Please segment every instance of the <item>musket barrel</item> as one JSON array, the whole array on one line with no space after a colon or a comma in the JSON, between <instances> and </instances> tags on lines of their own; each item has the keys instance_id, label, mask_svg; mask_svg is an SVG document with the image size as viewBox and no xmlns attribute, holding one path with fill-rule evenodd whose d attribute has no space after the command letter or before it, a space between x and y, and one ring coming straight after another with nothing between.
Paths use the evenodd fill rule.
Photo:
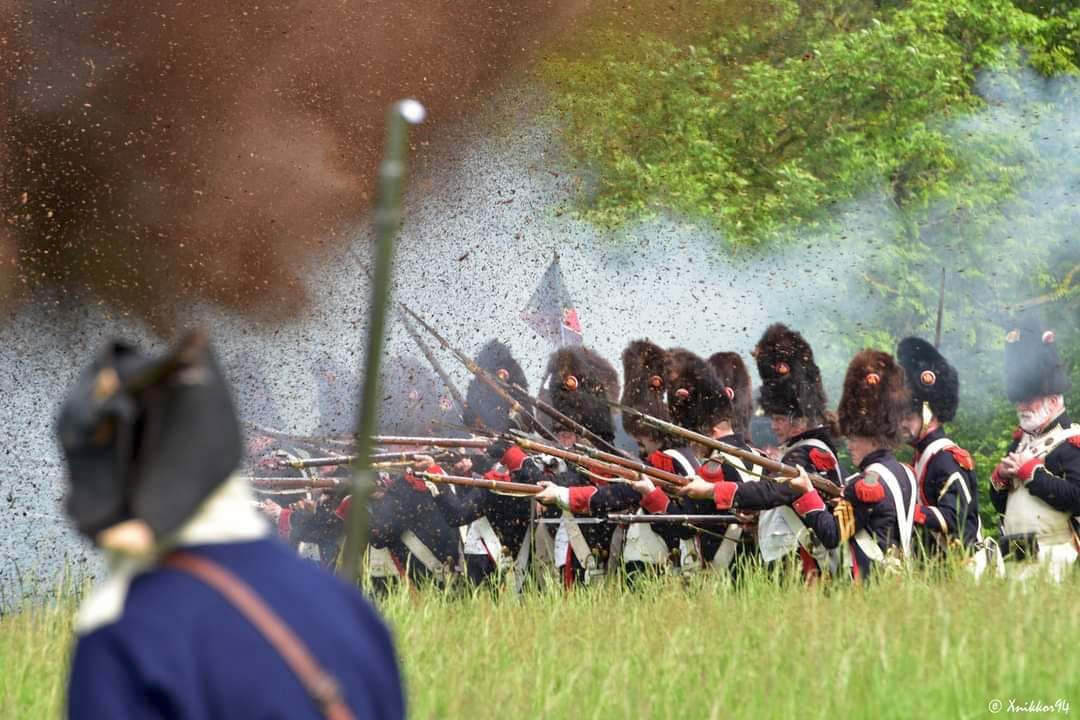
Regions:
<instances>
[{"instance_id":1,"label":"musket barrel","mask_svg":"<svg viewBox=\"0 0 1080 720\"><path fill-rule=\"evenodd\" d=\"M606 473L612 476L628 480L636 480L640 478L640 473L617 465L592 458L586 455L543 444L515 434L513 438L515 443L523 449L556 457L584 467Z\"/></svg>"},{"instance_id":2,"label":"musket barrel","mask_svg":"<svg viewBox=\"0 0 1080 720\"><path fill-rule=\"evenodd\" d=\"M357 456L353 455L334 456L307 458L299 458L291 460L279 460L279 466L300 469L340 465L348 465L355 461ZM397 453L392 452L388 453L377 453L370 456L370 460L373 464L406 463L414 461L420 456L429 453L413 452L405 452Z\"/></svg>"},{"instance_id":3,"label":"musket barrel","mask_svg":"<svg viewBox=\"0 0 1080 720\"><path fill-rule=\"evenodd\" d=\"M527 495L536 495L543 489L536 485L495 480L491 479L466 477L423 472L418 475L428 481L440 484L448 484L469 487L478 487L500 492Z\"/></svg>"},{"instance_id":4,"label":"musket barrel","mask_svg":"<svg viewBox=\"0 0 1080 720\"><path fill-rule=\"evenodd\" d=\"M609 522L621 524L646 523L695 524L727 524L744 522L739 517L730 514L610 514L606 517Z\"/></svg>"},{"instance_id":5,"label":"musket barrel","mask_svg":"<svg viewBox=\"0 0 1080 720\"><path fill-rule=\"evenodd\" d=\"M617 455L578 444L574 446L576 450L593 458L621 466L671 485L679 487L685 486L689 482L689 478L657 468L647 464L627 458L621 455Z\"/></svg>"},{"instance_id":6,"label":"musket barrel","mask_svg":"<svg viewBox=\"0 0 1080 720\"><path fill-rule=\"evenodd\" d=\"M381 446L386 445L396 445L449 448L470 448L487 449L495 440L491 438L452 438L397 436L372 436L373 444Z\"/></svg>"},{"instance_id":7,"label":"musket barrel","mask_svg":"<svg viewBox=\"0 0 1080 720\"><path fill-rule=\"evenodd\" d=\"M330 489L348 487L350 483L347 478L285 478L263 477L247 477L242 479L246 480L254 489L276 491L318 489Z\"/></svg>"},{"instance_id":8,"label":"musket barrel","mask_svg":"<svg viewBox=\"0 0 1080 720\"><path fill-rule=\"evenodd\" d=\"M758 453L733 446L705 435L688 430L682 427L636 411L627 409L636 414L643 423L655 429L702 445L761 467L765 471L790 479L798 476L800 471L796 468L774 460ZM842 489L827 479L817 474L809 474L810 481L817 490L827 497L835 498L842 496Z\"/></svg>"}]
</instances>

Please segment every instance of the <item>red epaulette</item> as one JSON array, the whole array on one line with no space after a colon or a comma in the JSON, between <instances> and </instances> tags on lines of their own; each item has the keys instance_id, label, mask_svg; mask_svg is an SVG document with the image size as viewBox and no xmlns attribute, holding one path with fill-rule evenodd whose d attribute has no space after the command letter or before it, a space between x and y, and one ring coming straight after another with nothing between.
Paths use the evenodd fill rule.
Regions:
<instances>
[{"instance_id":1,"label":"red epaulette","mask_svg":"<svg viewBox=\"0 0 1080 720\"><path fill-rule=\"evenodd\" d=\"M510 473L505 471L500 471L493 469L491 469L483 475L483 479L502 481L510 481Z\"/></svg>"},{"instance_id":2,"label":"red epaulette","mask_svg":"<svg viewBox=\"0 0 1080 720\"><path fill-rule=\"evenodd\" d=\"M1080 435L1069 438L1068 443L1080 449Z\"/></svg>"},{"instance_id":3,"label":"red epaulette","mask_svg":"<svg viewBox=\"0 0 1080 720\"><path fill-rule=\"evenodd\" d=\"M1019 440L1023 437L1024 433L1023 428L1017 427L1012 434L1012 440Z\"/></svg>"},{"instance_id":4,"label":"red epaulette","mask_svg":"<svg viewBox=\"0 0 1080 720\"><path fill-rule=\"evenodd\" d=\"M855 482L854 490L859 501L869 504L874 504L882 501L885 497L885 488L883 484L879 482L877 476L873 473L867 473Z\"/></svg>"},{"instance_id":5,"label":"red epaulette","mask_svg":"<svg viewBox=\"0 0 1080 720\"><path fill-rule=\"evenodd\" d=\"M663 452L658 450L651 453L648 457L647 462L653 467L662 470L666 472L675 473L674 459Z\"/></svg>"},{"instance_id":6,"label":"red epaulette","mask_svg":"<svg viewBox=\"0 0 1080 720\"><path fill-rule=\"evenodd\" d=\"M725 478L723 465L720 463L715 463L716 469L714 470L709 467L709 465L714 463L706 463L699 467L697 472L700 477L705 480L713 483L721 481Z\"/></svg>"},{"instance_id":7,"label":"red epaulette","mask_svg":"<svg viewBox=\"0 0 1080 720\"><path fill-rule=\"evenodd\" d=\"M836 460L831 454L816 448L809 449L809 458L815 469L821 472L833 471L837 466Z\"/></svg>"},{"instance_id":8,"label":"red epaulette","mask_svg":"<svg viewBox=\"0 0 1080 720\"><path fill-rule=\"evenodd\" d=\"M974 462L972 457L969 452L964 449L957 446L949 447L948 449L957 463L962 469L970 471L974 469Z\"/></svg>"}]
</instances>

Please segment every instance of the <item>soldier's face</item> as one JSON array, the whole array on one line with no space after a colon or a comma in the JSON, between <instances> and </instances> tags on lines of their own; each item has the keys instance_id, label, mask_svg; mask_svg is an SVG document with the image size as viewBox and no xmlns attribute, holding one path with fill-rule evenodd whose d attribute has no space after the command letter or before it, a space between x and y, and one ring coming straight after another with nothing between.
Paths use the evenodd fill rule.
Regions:
<instances>
[{"instance_id":1,"label":"soldier's face","mask_svg":"<svg viewBox=\"0 0 1080 720\"><path fill-rule=\"evenodd\" d=\"M556 434L558 441L563 448L567 448L571 447L578 442L578 435L571 431L563 430L559 430Z\"/></svg>"},{"instance_id":2,"label":"soldier's face","mask_svg":"<svg viewBox=\"0 0 1080 720\"><path fill-rule=\"evenodd\" d=\"M1061 395L1043 396L1016 403L1018 422L1022 429L1029 433L1036 433L1040 431L1052 420L1062 413L1064 409L1064 401Z\"/></svg>"},{"instance_id":3,"label":"soldier's face","mask_svg":"<svg viewBox=\"0 0 1080 720\"><path fill-rule=\"evenodd\" d=\"M904 441L909 443L920 437L922 430L923 423L920 414L912 413L907 415L902 419L900 424Z\"/></svg>"},{"instance_id":4,"label":"soldier's face","mask_svg":"<svg viewBox=\"0 0 1080 720\"><path fill-rule=\"evenodd\" d=\"M782 442L788 439L792 434L792 421L790 417L786 415L771 415L771 426L778 439Z\"/></svg>"},{"instance_id":5,"label":"soldier's face","mask_svg":"<svg viewBox=\"0 0 1080 720\"><path fill-rule=\"evenodd\" d=\"M634 435L633 437L639 449L639 453L643 456L647 456L661 449L661 443L652 436L648 435Z\"/></svg>"}]
</instances>

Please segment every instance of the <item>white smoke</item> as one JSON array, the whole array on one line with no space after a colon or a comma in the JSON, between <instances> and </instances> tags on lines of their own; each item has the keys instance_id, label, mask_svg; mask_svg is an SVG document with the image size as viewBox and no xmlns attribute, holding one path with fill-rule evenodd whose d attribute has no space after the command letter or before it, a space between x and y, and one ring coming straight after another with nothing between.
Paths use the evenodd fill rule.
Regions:
<instances>
[{"instance_id":1,"label":"white smoke","mask_svg":"<svg viewBox=\"0 0 1080 720\"><path fill-rule=\"evenodd\" d=\"M630 339L647 337L664 346L681 346L704 355L723 350L738 350L753 368L749 352L769 322L784 322L804 332L825 368L832 401L852 345L837 329L855 320L868 330L912 288L936 287L940 265L951 266L944 349L948 353L971 339L966 313L1020 299L997 296L993 264L1026 251L1033 258L1079 256L1076 233L1061 235L1061 228L1080 228L1080 87L1075 79L1044 80L1026 73L983 78L978 87L988 100L988 109L950 125L955 137L975 152L998 137L1023 135L1034 139L1016 165L1036 172L1004 214L1010 221L992 230L1000 240L975 267L960 267L955 235L965 216L948 207L935 208L920 230L939 252L925 259L924 276L891 279L884 291L873 274L883 257L896 251L903 224L882 185L833 213L828 229L808 232L783 252L731 255L717 232L670 217L608 235L578 218L571 208L580 177L568 168L553 128L530 119L496 135L488 123L474 122L445 132L441 168L412 179L405 226L398 247L394 293L470 355L495 336L509 343L536 388L550 348L521 321L520 314L556 250L588 344L619 366L619 353ZM0 586L13 581L17 565L23 577L52 577L66 557L85 564L88 550L68 529L62 515L63 471L51 426L64 389L110 334L120 333L150 346L146 330L130 318L109 316L103 306L72 307L41 300L0 328L0 396L6 421L0 427L6 472L0 478ZM346 254L312 274L310 285L315 301L298 321L262 327L207 307L190 307L189 321L210 327L220 358L234 381L240 412L251 421L302 434L317 432L322 422L350 423L365 340L369 284L352 255ZM424 362L400 327L392 328L385 361L407 355ZM535 99L525 91L501 97L504 107L491 114L504 122ZM320 419L319 382L331 373L336 419ZM469 377L448 355L435 348L463 393ZM358 255L367 259L371 233L361 228L354 244ZM932 338L933 316L913 321L910 331ZM995 352L996 335L975 338L976 353ZM956 353L951 358L964 370L966 358Z\"/></svg>"}]
</instances>

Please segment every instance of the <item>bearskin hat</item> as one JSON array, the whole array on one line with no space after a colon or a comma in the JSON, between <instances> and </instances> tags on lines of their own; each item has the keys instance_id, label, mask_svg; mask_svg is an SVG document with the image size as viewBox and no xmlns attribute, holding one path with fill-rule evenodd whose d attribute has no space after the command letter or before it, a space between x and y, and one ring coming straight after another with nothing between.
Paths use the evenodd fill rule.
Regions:
<instances>
[{"instance_id":1,"label":"bearskin hat","mask_svg":"<svg viewBox=\"0 0 1080 720\"><path fill-rule=\"evenodd\" d=\"M1068 372L1057 348L1054 332L1033 321L1029 322L1007 333L1005 346L1006 390L1009 400L1015 403L1042 397L1068 393L1071 388L1071 384Z\"/></svg>"},{"instance_id":2,"label":"bearskin hat","mask_svg":"<svg viewBox=\"0 0 1080 720\"><path fill-rule=\"evenodd\" d=\"M708 363L690 351L680 348L668 350L665 367L668 384L668 403L672 418L675 423L689 430L703 434L710 434L713 427L720 422L732 420L734 389L729 387L729 395Z\"/></svg>"},{"instance_id":3,"label":"bearskin hat","mask_svg":"<svg viewBox=\"0 0 1080 720\"><path fill-rule=\"evenodd\" d=\"M897 360L905 371L911 396L911 409L916 413L921 413L922 404L927 403L934 414L941 422L950 422L955 416L959 400L959 378L956 369L948 363L932 344L917 337L908 337L900 341L897 350Z\"/></svg>"},{"instance_id":4,"label":"bearskin hat","mask_svg":"<svg viewBox=\"0 0 1080 720\"><path fill-rule=\"evenodd\" d=\"M549 379L550 402L555 409L584 426L600 437L610 442L614 440L615 432L611 408L604 400L616 402L619 396L619 385L618 376L613 366L593 350L579 346L560 348L550 356L546 372Z\"/></svg>"},{"instance_id":5,"label":"bearskin hat","mask_svg":"<svg viewBox=\"0 0 1080 720\"><path fill-rule=\"evenodd\" d=\"M761 380L760 397L761 408L765 414L807 418L813 425L821 422L826 416L827 402L819 368L815 362L812 349L801 334L782 324L774 324L767 329L759 341L753 353Z\"/></svg>"},{"instance_id":6,"label":"bearskin hat","mask_svg":"<svg viewBox=\"0 0 1080 720\"><path fill-rule=\"evenodd\" d=\"M622 353L624 383L621 404L661 420L670 421L670 414L666 403L665 352L661 347L647 340L638 340L630 343ZM657 436L656 431L641 424L635 417L624 415L622 419L624 428L628 434L635 435L643 434Z\"/></svg>"},{"instance_id":7,"label":"bearskin hat","mask_svg":"<svg viewBox=\"0 0 1080 720\"><path fill-rule=\"evenodd\" d=\"M905 373L889 353L867 349L857 353L850 363L846 374L838 413L840 430L844 436L872 438L888 446L897 445L900 441L901 421L908 412L910 405Z\"/></svg>"},{"instance_id":8,"label":"bearskin hat","mask_svg":"<svg viewBox=\"0 0 1080 720\"><path fill-rule=\"evenodd\" d=\"M733 429L745 437L749 436L751 420L753 413L753 397L752 382L744 362L737 352L719 352L712 355L708 360L725 392L730 388L733 394L732 401L733 410L732 421Z\"/></svg>"},{"instance_id":9,"label":"bearskin hat","mask_svg":"<svg viewBox=\"0 0 1080 720\"><path fill-rule=\"evenodd\" d=\"M480 424L486 429L498 433L506 432L510 426L510 405L489 386L477 378L473 378L467 388L465 401L467 406L463 414L463 419L466 425L474 427ZM475 358L476 365L494 376L512 384L516 384L527 390L528 382L522 369L507 346L498 340L492 338L480 351Z\"/></svg>"}]
</instances>

